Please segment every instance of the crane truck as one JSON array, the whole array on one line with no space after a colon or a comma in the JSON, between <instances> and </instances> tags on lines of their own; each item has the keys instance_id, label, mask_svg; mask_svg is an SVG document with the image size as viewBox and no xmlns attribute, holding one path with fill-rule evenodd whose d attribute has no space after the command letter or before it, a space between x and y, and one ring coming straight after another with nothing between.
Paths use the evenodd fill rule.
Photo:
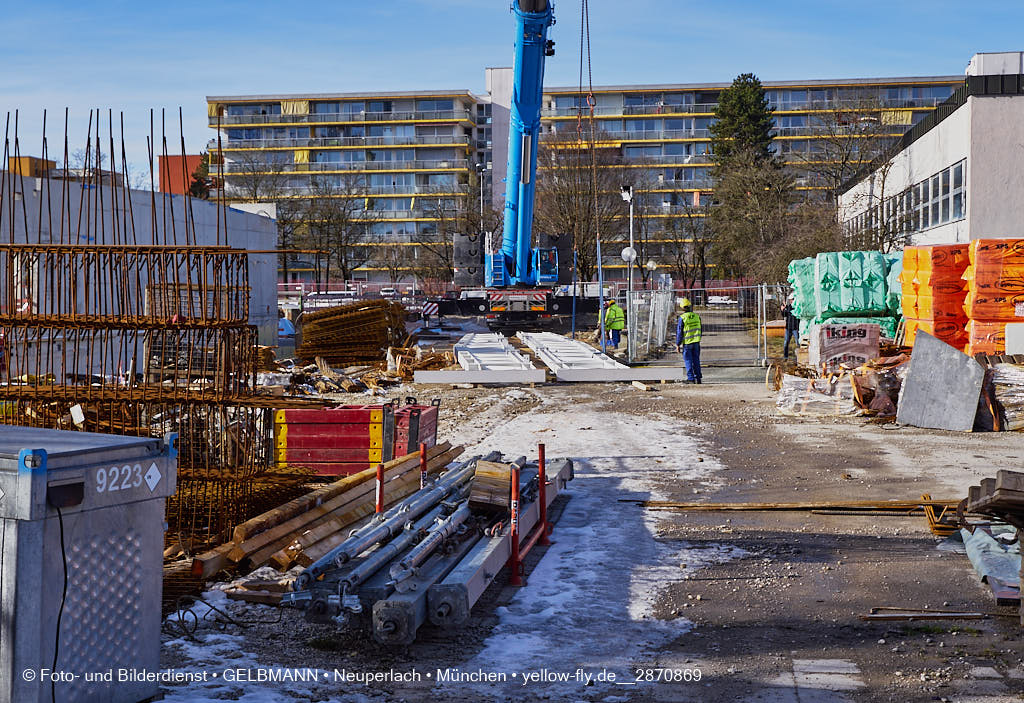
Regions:
<instances>
[{"instance_id":1,"label":"crane truck","mask_svg":"<svg viewBox=\"0 0 1024 703\"><path fill-rule=\"evenodd\" d=\"M504 214L501 247L493 252L488 236L483 242L478 235L456 235L455 250L465 250L468 241L472 259L482 257L483 268L468 266L474 274L482 274L482 286L463 288L457 300L439 301L440 313L445 314L483 315L491 326L496 328L534 324L543 319L572 312L573 296L555 294L559 276L558 250L554 247L533 247L533 223L536 174L545 60L554 54L554 42L547 37L548 30L554 23L553 4L548 0L513 0L511 7L515 20L514 56ZM595 298L591 296L577 301L578 313L596 310Z\"/></svg>"}]
</instances>

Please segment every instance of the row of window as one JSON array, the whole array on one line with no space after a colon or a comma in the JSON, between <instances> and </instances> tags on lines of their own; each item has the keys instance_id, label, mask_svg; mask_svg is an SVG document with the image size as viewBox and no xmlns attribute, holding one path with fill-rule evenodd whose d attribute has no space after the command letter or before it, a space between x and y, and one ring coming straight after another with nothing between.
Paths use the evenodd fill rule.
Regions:
<instances>
[{"instance_id":1,"label":"row of window","mask_svg":"<svg viewBox=\"0 0 1024 703\"><path fill-rule=\"evenodd\" d=\"M843 224L850 233L857 234L883 229L891 233L910 234L963 219L966 215L966 160L957 163L915 184L901 192L868 209Z\"/></svg>"},{"instance_id":2,"label":"row of window","mask_svg":"<svg viewBox=\"0 0 1024 703\"><path fill-rule=\"evenodd\" d=\"M953 93L953 86L946 85L930 86L856 87L798 89L769 89L764 92L770 106L784 111L793 105L823 104L833 101L895 103L910 101L932 102L947 99ZM682 92L617 93L595 95L596 107L612 107L616 106L653 108L664 107L680 107L718 102L720 90ZM555 95L553 102L556 109L589 109L585 99L578 95Z\"/></svg>"},{"instance_id":3,"label":"row of window","mask_svg":"<svg viewBox=\"0 0 1024 703\"><path fill-rule=\"evenodd\" d=\"M677 156L683 157L688 156L711 154L711 142L688 142L686 143L671 143L647 145L627 146L623 147L623 155L628 159L642 159L646 157Z\"/></svg>"},{"instance_id":4,"label":"row of window","mask_svg":"<svg viewBox=\"0 0 1024 703\"><path fill-rule=\"evenodd\" d=\"M404 137L455 137L457 133L456 128L450 125L341 125L337 126L295 127L232 128L227 130L228 140L272 140L322 138Z\"/></svg>"}]
</instances>

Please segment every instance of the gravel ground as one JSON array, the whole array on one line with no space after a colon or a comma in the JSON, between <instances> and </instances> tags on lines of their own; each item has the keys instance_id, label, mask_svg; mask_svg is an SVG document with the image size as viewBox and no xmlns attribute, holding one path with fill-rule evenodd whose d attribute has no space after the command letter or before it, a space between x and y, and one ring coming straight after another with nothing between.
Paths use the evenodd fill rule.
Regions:
<instances>
[{"instance_id":1,"label":"gravel ground","mask_svg":"<svg viewBox=\"0 0 1024 703\"><path fill-rule=\"evenodd\" d=\"M601 502L581 492L590 482L569 484L579 497L559 500L567 536L572 534L582 510L593 519L623 523L623 543L610 545L593 579L622 568L628 575L651 574L641 605L630 587L621 607L643 606L631 623L608 611L601 592L584 589L550 615L589 618L574 639L594 642L563 642L541 631L538 643L552 670L646 669L701 670L701 680L616 687L569 682L552 687L437 689L432 681L359 687L331 685L185 687L168 689L168 701L346 701L558 699L604 701L1011 701L1024 695L1022 631L1013 609L998 607L963 555L938 547L923 518L844 516L797 513L716 513L650 512L637 505L615 502L612 484L601 484ZM598 468L603 456L624 453L621 496L648 495L679 501L774 501L936 497L962 498L967 486L1001 468L1019 469L1024 440L1020 434L957 434L868 424L861 420L787 418L776 415L770 393L756 384L661 385L646 394L629 386L588 384L516 389L403 387L393 395L443 398L439 438L518 452L516 443L558 434L575 457ZM383 648L364 637L306 624L296 612L230 603L235 618L266 622L219 630L202 623L198 643L167 635L162 665L196 669L236 661L238 666L295 666L356 671L461 668L492 654L497 637L512 637L517 647L527 642L516 615L523 599L499 577L474 610L471 623L453 634L425 627L414 645L400 650ZM984 611L998 614L983 621L866 624L857 617L878 606ZM570 557L555 546L533 552L527 565L544 575ZM572 425L574 413L587 421ZM549 562L536 565L552 549Z\"/></svg>"}]
</instances>

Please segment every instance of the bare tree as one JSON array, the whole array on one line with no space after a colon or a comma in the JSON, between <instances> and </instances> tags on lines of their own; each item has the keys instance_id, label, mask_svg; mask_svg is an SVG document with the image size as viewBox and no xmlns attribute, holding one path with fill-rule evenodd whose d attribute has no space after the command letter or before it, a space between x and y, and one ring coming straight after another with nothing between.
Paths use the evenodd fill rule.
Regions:
<instances>
[{"instance_id":1,"label":"bare tree","mask_svg":"<svg viewBox=\"0 0 1024 703\"><path fill-rule=\"evenodd\" d=\"M379 244L382 238L375 231L374 225L382 219L381 211L375 207L375 200L368 195L365 176L361 173L353 172L334 176L315 177L311 180L310 195L303 213L301 226L305 241L318 251L315 257L318 284L330 281L332 264L343 280L349 280L354 270L375 258L374 244Z\"/></svg>"},{"instance_id":2,"label":"bare tree","mask_svg":"<svg viewBox=\"0 0 1024 703\"><path fill-rule=\"evenodd\" d=\"M277 200L284 190L287 181L288 165L282 152L241 151L236 153L232 151L232 158L230 162L225 163L225 195L228 199L246 202L269 202Z\"/></svg>"},{"instance_id":3,"label":"bare tree","mask_svg":"<svg viewBox=\"0 0 1024 703\"><path fill-rule=\"evenodd\" d=\"M665 232L666 240L661 253L666 257L673 275L684 283L685 288L706 288L709 263L709 254L713 240L713 231L711 225L712 194L708 192L695 193L693 198L681 207L682 217L672 218Z\"/></svg>"},{"instance_id":4,"label":"bare tree","mask_svg":"<svg viewBox=\"0 0 1024 703\"><path fill-rule=\"evenodd\" d=\"M853 191L846 204L846 210L863 213L860 225L846 233L845 244L847 248L866 250L874 249L885 252L901 249L907 244L911 229L910 224L914 216L913 190L896 190L896 186L890 184L890 173L894 163L887 157L876 161L874 169L868 177L866 189Z\"/></svg>"},{"instance_id":5,"label":"bare tree","mask_svg":"<svg viewBox=\"0 0 1024 703\"><path fill-rule=\"evenodd\" d=\"M625 183L621 155L616 148L599 146L603 140L600 132L595 140L595 152L592 157L588 140L589 128L586 122L583 128L583 141L575 132L546 134L539 145L535 214L535 228L554 236L567 236L573 238L579 281L592 281L597 272L596 249L598 230L602 237L602 244L621 240L622 227L625 223L620 188ZM595 205L595 170L590 167L596 161L596 210Z\"/></svg>"},{"instance_id":6,"label":"bare tree","mask_svg":"<svg viewBox=\"0 0 1024 703\"><path fill-rule=\"evenodd\" d=\"M823 189L826 195L835 201L847 181L884 158L911 120L911 111L884 109L876 92L865 91L839 100L824 101L811 104L806 126L776 128L780 136L807 136L796 142L807 147L793 150L783 155L797 177L808 186ZM779 144L795 143L790 140L779 140Z\"/></svg>"}]
</instances>

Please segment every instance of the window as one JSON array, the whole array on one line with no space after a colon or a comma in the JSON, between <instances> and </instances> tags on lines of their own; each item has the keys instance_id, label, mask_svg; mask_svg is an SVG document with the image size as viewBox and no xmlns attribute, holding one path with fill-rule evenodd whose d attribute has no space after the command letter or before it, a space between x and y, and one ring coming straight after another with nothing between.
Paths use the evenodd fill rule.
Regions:
<instances>
[{"instance_id":1,"label":"window","mask_svg":"<svg viewBox=\"0 0 1024 703\"><path fill-rule=\"evenodd\" d=\"M956 220L964 217L964 161L953 167L952 182L952 218Z\"/></svg>"},{"instance_id":2,"label":"window","mask_svg":"<svg viewBox=\"0 0 1024 703\"><path fill-rule=\"evenodd\" d=\"M281 114L281 108L280 103L263 103L261 104L233 104L227 106L227 115L232 116L276 115Z\"/></svg>"},{"instance_id":3,"label":"window","mask_svg":"<svg viewBox=\"0 0 1024 703\"><path fill-rule=\"evenodd\" d=\"M416 101L416 110L429 112L442 111L452 111L454 107L453 99L424 99Z\"/></svg>"},{"instance_id":4,"label":"window","mask_svg":"<svg viewBox=\"0 0 1024 703\"><path fill-rule=\"evenodd\" d=\"M392 112L392 101L370 101L367 105L367 111L371 113L388 113Z\"/></svg>"},{"instance_id":5,"label":"window","mask_svg":"<svg viewBox=\"0 0 1024 703\"><path fill-rule=\"evenodd\" d=\"M366 103L363 101L349 101L338 104L340 114L354 115L362 113L366 111Z\"/></svg>"},{"instance_id":6,"label":"window","mask_svg":"<svg viewBox=\"0 0 1024 703\"><path fill-rule=\"evenodd\" d=\"M338 102L315 102L311 104L313 114L336 114L340 112Z\"/></svg>"},{"instance_id":7,"label":"window","mask_svg":"<svg viewBox=\"0 0 1024 703\"><path fill-rule=\"evenodd\" d=\"M688 143L668 143L664 145L664 155L688 155L692 154L692 144Z\"/></svg>"},{"instance_id":8,"label":"window","mask_svg":"<svg viewBox=\"0 0 1024 703\"><path fill-rule=\"evenodd\" d=\"M678 131L693 130L693 119L680 119L664 119L664 127L666 131Z\"/></svg>"}]
</instances>

